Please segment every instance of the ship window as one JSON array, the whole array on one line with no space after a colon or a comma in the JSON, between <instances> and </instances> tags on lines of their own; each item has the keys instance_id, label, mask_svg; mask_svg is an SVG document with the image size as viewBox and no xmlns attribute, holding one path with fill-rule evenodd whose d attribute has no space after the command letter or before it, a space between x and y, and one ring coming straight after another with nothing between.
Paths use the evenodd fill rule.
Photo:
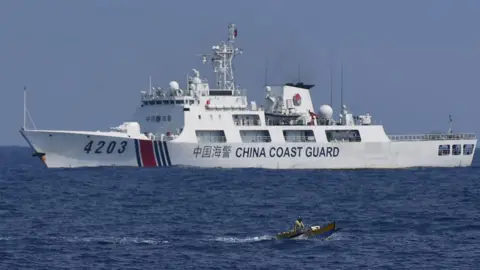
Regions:
<instances>
[{"instance_id":1,"label":"ship window","mask_svg":"<svg viewBox=\"0 0 480 270\"><path fill-rule=\"evenodd\" d=\"M259 115L257 114L233 114L232 116L234 124L237 126L258 126L261 124Z\"/></svg>"},{"instance_id":2,"label":"ship window","mask_svg":"<svg viewBox=\"0 0 480 270\"><path fill-rule=\"evenodd\" d=\"M157 105L161 104L161 101L158 101L157 99L156 103Z\"/></svg>"},{"instance_id":3,"label":"ship window","mask_svg":"<svg viewBox=\"0 0 480 270\"><path fill-rule=\"evenodd\" d=\"M150 121L150 116L147 116L146 119L146 121Z\"/></svg>"},{"instance_id":4,"label":"ship window","mask_svg":"<svg viewBox=\"0 0 480 270\"><path fill-rule=\"evenodd\" d=\"M166 116L162 116L162 121L166 122L164 121L166 121Z\"/></svg>"},{"instance_id":5,"label":"ship window","mask_svg":"<svg viewBox=\"0 0 480 270\"><path fill-rule=\"evenodd\" d=\"M156 116L156 122L160 122L161 119L160 116Z\"/></svg>"},{"instance_id":6,"label":"ship window","mask_svg":"<svg viewBox=\"0 0 480 270\"><path fill-rule=\"evenodd\" d=\"M284 138L286 142L316 142L314 134L312 130L284 130L283 133Z\"/></svg>"},{"instance_id":7,"label":"ship window","mask_svg":"<svg viewBox=\"0 0 480 270\"><path fill-rule=\"evenodd\" d=\"M198 142L203 143L219 143L226 142L226 139L225 134L223 130L196 130L196 134Z\"/></svg>"},{"instance_id":8,"label":"ship window","mask_svg":"<svg viewBox=\"0 0 480 270\"><path fill-rule=\"evenodd\" d=\"M455 155L460 155L461 153L461 145L459 144L454 144L456 145L452 145L452 154Z\"/></svg>"},{"instance_id":9,"label":"ship window","mask_svg":"<svg viewBox=\"0 0 480 270\"><path fill-rule=\"evenodd\" d=\"M184 104L184 100L176 100L176 104Z\"/></svg>"},{"instance_id":10,"label":"ship window","mask_svg":"<svg viewBox=\"0 0 480 270\"><path fill-rule=\"evenodd\" d=\"M271 142L271 139L270 134L268 130L241 130L240 133L241 138L243 143L252 143L267 142Z\"/></svg>"},{"instance_id":11,"label":"ship window","mask_svg":"<svg viewBox=\"0 0 480 270\"><path fill-rule=\"evenodd\" d=\"M190 105L194 104L194 100L190 100L189 103Z\"/></svg>"},{"instance_id":12,"label":"ship window","mask_svg":"<svg viewBox=\"0 0 480 270\"><path fill-rule=\"evenodd\" d=\"M463 147L463 154L465 155L469 155L473 154L474 148L474 144L464 144Z\"/></svg>"},{"instance_id":13,"label":"ship window","mask_svg":"<svg viewBox=\"0 0 480 270\"><path fill-rule=\"evenodd\" d=\"M171 116L169 115L168 114L167 119L170 123L171 119Z\"/></svg>"},{"instance_id":14,"label":"ship window","mask_svg":"<svg viewBox=\"0 0 480 270\"><path fill-rule=\"evenodd\" d=\"M451 155L450 154L450 145L439 145L438 151L438 155L441 156Z\"/></svg>"},{"instance_id":15,"label":"ship window","mask_svg":"<svg viewBox=\"0 0 480 270\"><path fill-rule=\"evenodd\" d=\"M361 142L361 138L360 134L358 130L326 130L326 135L328 142L338 142L336 141L345 142Z\"/></svg>"},{"instance_id":16,"label":"ship window","mask_svg":"<svg viewBox=\"0 0 480 270\"><path fill-rule=\"evenodd\" d=\"M198 119L201 119L201 115L198 115Z\"/></svg>"}]
</instances>

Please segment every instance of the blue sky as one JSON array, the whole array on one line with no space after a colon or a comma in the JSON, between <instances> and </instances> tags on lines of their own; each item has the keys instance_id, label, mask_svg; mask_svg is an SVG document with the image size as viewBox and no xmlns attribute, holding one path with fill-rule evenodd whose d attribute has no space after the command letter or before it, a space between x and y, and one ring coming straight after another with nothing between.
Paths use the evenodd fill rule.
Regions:
<instances>
[{"instance_id":1,"label":"blue sky","mask_svg":"<svg viewBox=\"0 0 480 270\"><path fill-rule=\"evenodd\" d=\"M267 58L269 83L278 84L297 80L299 65L302 82L316 84L311 93L316 107L330 102L329 79L329 64L335 68L334 108L338 116L339 99L340 63L344 64L344 101L355 114L367 112L373 115L373 120L382 123L388 133L421 133L448 130L448 115L452 114L454 131L480 133L478 101L480 86L480 16L480 1L320 1L213 1L135 1L131 0L99 1L52 1L2 0L0 5L0 108L2 124L1 145L26 145L18 131L22 124L23 85L28 87L28 107L38 128L53 129L97 130L117 125L131 117L140 100L140 91L148 88L150 75L155 85L168 86L168 81L177 80L183 86L187 74L195 67L212 81L214 77L209 66L204 66L195 54L210 53L211 46L226 38L227 23L236 23L238 30L237 44L245 53L236 60L237 82L248 90L248 98L263 102L265 69Z\"/></svg>"}]
</instances>

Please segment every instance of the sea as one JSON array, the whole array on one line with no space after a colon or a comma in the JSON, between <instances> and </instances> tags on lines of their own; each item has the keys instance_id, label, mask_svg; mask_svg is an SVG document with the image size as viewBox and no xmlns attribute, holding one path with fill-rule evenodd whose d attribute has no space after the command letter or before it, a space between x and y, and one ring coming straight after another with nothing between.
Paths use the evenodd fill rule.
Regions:
<instances>
[{"instance_id":1,"label":"sea","mask_svg":"<svg viewBox=\"0 0 480 270\"><path fill-rule=\"evenodd\" d=\"M476 156L472 168L424 168L389 170L278 170L254 169L144 168L108 168L46 169L27 147L0 147L0 269L480 269L480 158ZM306 225L325 225L334 221L339 230L327 239L311 238L276 240L274 236L278 233L292 229L295 219L300 216Z\"/></svg>"}]
</instances>

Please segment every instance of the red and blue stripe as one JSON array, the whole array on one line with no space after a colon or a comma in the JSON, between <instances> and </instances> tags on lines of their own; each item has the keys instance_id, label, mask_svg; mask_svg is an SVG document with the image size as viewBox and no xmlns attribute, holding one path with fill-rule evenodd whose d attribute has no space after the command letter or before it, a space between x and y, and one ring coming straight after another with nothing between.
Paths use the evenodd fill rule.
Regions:
<instances>
[{"instance_id":1,"label":"red and blue stripe","mask_svg":"<svg viewBox=\"0 0 480 270\"><path fill-rule=\"evenodd\" d=\"M139 167L164 167L171 166L171 162L167 145L166 141L162 141L142 140L135 139L135 147L137 163Z\"/></svg>"}]
</instances>

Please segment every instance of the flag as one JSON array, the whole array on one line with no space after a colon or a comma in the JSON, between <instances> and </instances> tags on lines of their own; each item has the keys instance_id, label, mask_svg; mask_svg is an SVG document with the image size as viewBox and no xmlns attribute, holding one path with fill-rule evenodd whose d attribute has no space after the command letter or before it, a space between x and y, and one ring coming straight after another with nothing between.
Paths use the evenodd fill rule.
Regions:
<instances>
[{"instance_id":1,"label":"flag","mask_svg":"<svg viewBox=\"0 0 480 270\"><path fill-rule=\"evenodd\" d=\"M237 28L235 28L234 33L234 37L237 37L238 31L237 33Z\"/></svg>"}]
</instances>

